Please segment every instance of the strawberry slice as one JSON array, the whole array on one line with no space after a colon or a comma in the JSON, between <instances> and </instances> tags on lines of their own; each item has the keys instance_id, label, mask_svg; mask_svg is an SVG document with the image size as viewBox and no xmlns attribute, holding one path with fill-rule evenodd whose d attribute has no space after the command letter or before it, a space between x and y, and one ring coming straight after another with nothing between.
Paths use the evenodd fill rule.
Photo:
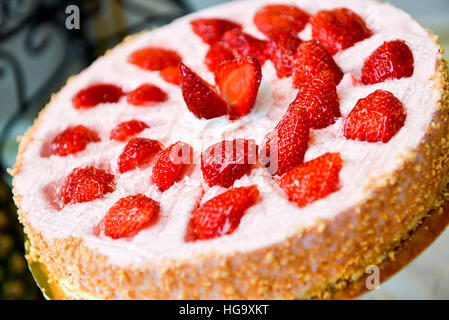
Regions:
<instances>
[{"instance_id":1,"label":"strawberry slice","mask_svg":"<svg viewBox=\"0 0 449 320\"><path fill-rule=\"evenodd\" d=\"M260 155L261 163L267 167L270 174L274 175L276 174L281 175L295 166L302 163L308 146L309 136L309 131L308 116L306 110L303 108L290 107L283 117L273 130L266 135Z\"/></svg>"},{"instance_id":2,"label":"strawberry slice","mask_svg":"<svg viewBox=\"0 0 449 320\"><path fill-rule=\"evenodd\" d=\"M231 141L225 140L208 147L201 155L201 166L203 177L209 186L219 185L227 188L233 185L235 181L251 171L252 167L257 161L257 156L258 148L254 140L236 139Z\"/></svg>"},{"instance_id":3,"label":"strawberry slice","mask_svg":"<svg viewBox=\"0 0 449 320\"><path fill-rule=\"evenodd\" d=\"M51 149L51 154L61 156L66 156L70 154L74 154L81 151L85 149L87 145L92 142L99 142L100 138L96 132L82 125L76 126L71 126L66 129L57 135L52 141L50 145Z\"/></svg>"},{"instance_id":4,"label":"strawberry slice","mask_svg":"<svg viewBox=\"0 0 449 320\"><path fill-rule=\"evenodd\" d=\"M85 109L94 107L102 103L117 103L124 94L121 88L115 85L99 83L100 84L94 84L80 91L73 97L72 101L74 109Z\"/></svg>"},{"instance_id":5,"label":"strawberry slice","mask_svg":"<svg viewBox=\"0 0 449 320\"><path fill-rule=\"evenodd\" d=\"M129 138L141 132L147 128L149 128L149 126L145 123L141 121L137 120L132 120L120 123L113 128L110 134L110 139L113 140L123 142L127 140Z\"/></svg>"},{"instance_id":6,"label":"strawberry slice","mask_svg":"<svg viewBox=\"0 0 449 320\"><path fill-rule=\"evenodd\" d=\"M152 171L152 180L162 192L168 189L179 179L183 166L192 163L193 149L186 143L178 141L159 153L158 157Z\"/></svg>"},{"instance_id":7,"label":"strawberry slice","mask_svg":"<svg viewBox=\"0 0 449 320\"><path fill-rule=\"evenodd\" d=\"M197 239L202 240L210 239L233 233L240 223L242 217L247 209L255 204L259 197L259 191L255 185L247 187L233 188L207 201L194 211L192 219L193 225L193 229L196 235Z\"/></svg>"},{"instance_id":8,"label":"strawberry slice","mask_svg":"<svg viewBox=\"0 0 449 320\"><path fill-rule=\"evenodd\" d=\"M335 62L332 56L315 40L311 40L301 43L295 57L296 64L294 69L293 84L295 88L300 88L305 83L310 81L319 75L322 71L327 70L331 72L337 85L341 81L343 74L339 66Z\"/></svg>"},{"instance_id":9,"label":"strawberry slice","mask_svg":"<svg viewBox=\"0 0 449 320\"><path fill-rule=\"evenodd\" d=\"M339 8L331 10L324 10L319 12L309 20L312 27L312 38L319 41L328 52L333 55L338 52L353 46L356 43L372 36L372 32L366 25L362 18L352 11L346 8Z\"/></svg>"},{"instance_id":10,"label":"strawberry slice","mask_svg":"<svg viewBox=\"0 0 449 320\"><path fill-rule=\"evenodd\" d=\"M413 54L408 45L403 40L394 40L396 41L385 42L370 55L364 63L362 71L362 81L365 85L379 83L389 79L398 79L412 76L414 71L414 59Z\"/></svg>"},{"instance_id":11,"label":"strawberry slice","mask_svg":"<svg viewBox=\"0 0 449 320\"><path fill-rule=\"evenodd\" d=\"M279 182L280 187L284 190L287 195L289 200L295 202L299 207L303 207L317 200L321 199L338 190L339 186L339 173L343 165L343 162L339 153L327 153L319 157L297 166L286 173L282 176Z\"/></svg>"},{"instance_id":12,"label":"strawberry slice","mask_svg":"<svg viewBox=\"0 0 449 320\"><path fill-rule=\"evenodd\" d=\"M155 140L143 138L133 138L128 142L123 151L119 157L118 164L119 172L124 173L128 171L133 170L146 164L151 161L152 157L162 149L161 143Z\"/></svg>"},{"instance_id":13,"label":"strawberry slice","mask_svg":"<svg viewBox=\"0 0 449 320\"><path fill-rule=\"evenodd\" d=\"M159 211L160 207L159 203L152 199L142 194L138 194L136 195L128 196L117 201L108 211L99 228L103 230L105 235L113 239L117 239L127 237L131 237L135 235L150 224L152 220L156 217Z\"/></svg>"},{"instance_id":14,"label":"strawberry slice","mask_svg":"<svg viewBox=\"0 0 449 320\"><path fill-rule=\"evenodd\" d=\"M270 59L273 63L275 67L278 77L281 78L288 77L292 75L295 62L295 54L299 45L300 45L302 41L297 35L297 34L291 31L279 28L272 28L267 35L269 39L267 50Z\"/></svg>"},{"instance_id":15,"label":"strawberry slice","mask_svg":"<svg viewBox=\"0 0 449 320\"><path fill-rule=\"evenodd\" d=\"M225 32L235 29L239 30L243 29L241 25L226 19L202 18L190 21L193 30L206 44L213 45L221 39Z\"/></svg>"},{"instance_id":16,"label":"strawberry slice","mask_svg":"<svg viewBox=\"0 0 449 320\"><path fill-rule=\"evenodd\" d=\"M112 192L115 190L115 179L114 175L110 174L103 170L93 167L88 167L84 168L75 168L66 178L63 186L62 186L60 194L61 200L64 204L73 203L79 203L92 201L103 196L104 194Z\"/></svg>"},{"instance_id":17,"label":"strawberry slice","mask_svg":"<svg viewBox=\"0 0 449 320\"><path fill-rule=\"evenodd\" d=\"M261 66L263 66L268 57L267 56L267 41L256 38L248 34L236 29L228 31L224 34L222 39L233 51L235 55L240 56L252 56L256 58L259 62Z\"/></svg>"},{"instance_id":18,"label":"strawberry slice","mask_svg":"<svg viewBox=\"0 0 449 320\"><path fill-rule=\"evenodd\" d=\"M168 98L167 94L157 86L150 84L143 84L138 87L132 91L127 94L127 101L131 104L137 106L144 106L153 105L157 103L166 101Z\"/></svg>"},{"instance_id":19,"label":"strawberry slice","mask_svg":"<svg viewBox=\"0 0 449 320\"><path fill-rule=\"evenodd\" d=\"M359 100L356 105L346 118L344 129L344 134L347 139L371 142L381 142L386 143L401 129L405 122L406 116L403 104L390 92L382 90L377 90L364 98Z\"/></svg>"},{"instance_id":20,"label":"strawberry slice","mask_svg":"<svg viewBox=\"0 0 449 320\"><path fill-rule=\"evenodd\" d=\"M232 50L228 47L226 43L222 42L217 42L211 46L207 53L205 57L204 62L208 68L211 72L215 72L219 65L225 61L233 60L235 57Z\"/></svg>"},{"instance_id":21,"label":"strawberry slice","mask_svg":"<svg viewBox=\"0 0 449 320\"><path fill-rule=\"evenodd\" d=\"M168 49L155 47L145 47L147 48L140 49L132 53L128 58L128 62L137 66L144 69L151 71L159 71L169 67L174 67L178 66L181 61L181 57L176 51Z\"/></svg>"},{"instance_id":22,"label":"strawberry slice","mask_svg":"<svg viewBox=\"0 0 449 320\"><path fill-rule=\"evenodd\" d=\"M310 18L309 14L297 7L292 5L281 5L266 5L257 11L254 17L254 22L259 31L268 36L269 32L274 28L280 28L297 34L304 29Z\"/></svg>"},{"instance_id":23,"label":"strawberry slice","mask_svg":"<svg viewBox=\"0 0 449 320\"><path fill-rule=\"evenodd\" d=\"M332 74L327 69L318 75L318 77L305 84L299 91L295 100L291 105L291 107L300 108L307 110L309 124L311 128L318 129L324 128L334 123L336 118L340 117L339 99L335 82L334 83Z\"/></svg>"},{"instance_id":24,"label":"strawberry slice","mask_svg":"<svg viewBox=\"0 0 449 320\"><path fill-rule=\"evenodd\" d=\"M204 118L209 119L222 116L226 114L228 108L226 103L211 87L211 86L185 65L182 62L180 66L181 72L181 87L184 99L188 108L193 114L199 118Z\"/></svg>"},{"instance_id":25,"label":"strawberry slice","mask_svg":"<svg viewBox=\"0 0 449 320\"><path fill-rule=\"evenodd\" d=\"M175 66L168 67L160 71L160 76L167 82L176 85L180 86L181 77L179 65Z\"/></svg>"},{"instance_id":26,"label":"strawberry slice","mask_svg":"<svg viewBox=\"0 0 449 320\"><path fill-rule=\"evenodd\" d=\"M247 115L255 103L262 76L262 71L260 65L256 59L251 57L240 57L235 60L224 62L219 66L215 73L215 81L219 88L222 96L229 106L229 114L231 119L235 119Z\"/></svg>"}]
</instances>

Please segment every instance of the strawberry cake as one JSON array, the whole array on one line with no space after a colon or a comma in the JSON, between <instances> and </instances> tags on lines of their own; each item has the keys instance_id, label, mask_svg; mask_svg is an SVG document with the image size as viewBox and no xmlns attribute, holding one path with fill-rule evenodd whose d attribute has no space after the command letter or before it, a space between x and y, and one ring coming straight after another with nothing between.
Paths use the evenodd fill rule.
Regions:
<instances>
[{"instance_id":1,"label":"strawberry cake","mask_svg":"<svg viewBox=\"0 0 449 320\"><path fill-rule=\"evenodd\" d=\"M237 299L329 298L362 279L367 267L392 261L403 245L426 220L443 212L441 199L449 173L449 124L446 65L436 38L405 13L387 4L364 0L331 0L259 1L252 0L229 3L191 14L160 28L130 37L75 77L51 100L21 140L17 162L13 169L15 199L28 239L29 264L40 264L50 287L59 288L59 297L70 299Z\"/></svg>"}]
</instances>

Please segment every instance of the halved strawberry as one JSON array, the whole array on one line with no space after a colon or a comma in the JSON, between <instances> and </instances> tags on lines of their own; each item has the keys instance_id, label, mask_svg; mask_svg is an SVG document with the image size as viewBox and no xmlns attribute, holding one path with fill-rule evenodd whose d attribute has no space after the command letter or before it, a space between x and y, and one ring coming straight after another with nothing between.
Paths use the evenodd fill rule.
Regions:
<instances>
[{"instance_id":1,"label":"halved strawberry","mask_svg":"<svg viewBox=\"0 0 449 320\"><path fill-rule=\"evenodd\" d=\"M331 72L337 85L341 81L343 74L339 66L335 62L332 56L315 40L311 40L300 43L295 58L295 64L293 80L293 84L295 88L300 88L303 84L308 82L319 75L323 71L327 70Z\"/></svg>"},{"instance_id":2,"label":"halved strawberry","mask_svg":"<svg viewBox=\"0 0 449 320\"><path fill-rule=\"evenodd\" d=\"M373 84L382 82L388 79L398 79L412 76L414 71L414 59L413 54L408 45L402 40L394 40L396 41L385 42L379 47L365 60L362 71L362 82L365 84Z\"/></svg>"},{"instance_id":3,"label":"halved strawberry","mask_svg":"<svg viewBox=\"0 0 449 320\"><path fill-rule=\"evenodd\" d=\"M192 163L193 149L186 143L179 141L159 153L158 157L152 171L152 180L158 187L162 191L169 189L178 179L180 177L181 171L184 165Z\"/></svg>"},{"instance_id":4,"label":"halved strawberry","mask_svg":"<svg viewBox=\"0 0 449 320\"><path fill-rule=\"evenodd\" d=\"M73 97L72 101L74 108L79 109L85 109L94 107L101 103L117 103L124 94L121 88L115 85L99 83L100 84L94 84L80 91Z\"/></svg>"},{"instance_id":5,"label":"halved strawberry","mask_svg":"<svg viewBox=\"0 0 449 320\"><path fill-rule=\"evenodd\" d=\"M204 118L209 119L219 117L226 114L228 108L226 103L211 87L211 86L185 65L182 62L180 66L181 72L181 87L184 99L188 108L193 114L199 118Z\"/></svg>"},{"instance_id":6,"label":"halved strawberry","mask_svg":"<svg viewBox=\"0 0 449 320\"><path fill-rule=\"evenodd\" d=\"M239 225L242 217L247 209L256 203L260 194L257 186L253 186L236 188L232 188L225 192L207 201L194 211L192 219L193 229L197 239L202 240L210 239L233 233Z\"/></svg>"},{"instance_id":7,"label":"halved strawberry","mask_svg":"<svg viewBox=\"0 0 449 320\"><path fill-rule=\"evenodd\" d=\"M217 143L207 148L201 155L201 166L203 177L209 186L219 185L226 188L232 186L237 179L250 172L253 166L257 161L258 148L254 140L236 139L231 141L227 140Z\"/></svg>"},{"instance_id":8,"label":"halved strawberry","mask_svg":"<svg viewBox=\"0 0 449 320\"><path fill-rule=\"evenodd\" d=\"M331 10L324 10L319 12L309 20L312 27L312 38L319 41L328 52L333 55L338 52L352 46L356 43L372 36L372 32L366 25L362 18L351 10L346 8L338 8Z\"/></svg>"},{"instance_id":9,"label":"halved strawberry","mask_svg":"<svg viewBox=\"0 0 449 320\"><path fill-rule=\"evenodd\" d=\"M229 106L228 112L232 120L248 114L255 102L262 77L262 71L260 65L256 59L252 57L239 57L234 60L223 62L218 68L215 73L215 81L220 89L221 96L222 96Z\"/></svg>"},{"instance_id":10,"label":"halved strawberry","mask_svg":"<svg viewBox=\"0 0 449 320\"><path fill-rule=\"evenodd\" d=\"M143 138L133 138L128 142L120 156L119 155L118 164L119 172L124 173L146 164L152 159L155 154L162 150L162 146L161 143L155 140Z\"/></svg>"},{"instance_id":11,"label":"halved strawberry","mask_svg":"<svg viewBox=\"0 0 449 320\"><path fill-rule=\"evenodd\" d=\"M269 39L268 44L267 51L270 59L274 65L279 78L288 77L292 75L295 62L295 54L299 45L300 45L302 41L294 32L280 28L272 28L267 35Z\"/></svg>"},{"instance_id":12,"label":"halved strawberry","mask_svg":"<svg viewBox=\"0 0 449 320\"><path fill-rule=\"evenodd\" d=\"M177 85L180 85L181 77L181 75L179 65L175 66L167 67L159 72L160 75L166 82Z\"/></svg>"},{"instance_id":13,"label":"halved strawberry","mask_svg":"<svg viewBox=\"0 0 449 320\"><path fill-rule=\"evenodd\" d=\"M152 84L143 84L138 87L132 91L127 94L127 101L131 104L137 106L144 106L153 105L157 103L166 101L168 98L167 94L163 90L156 86Z\"/></svg>"},{"instance_id":14,"label":"halved strawberry","mask_svg":"<svg viewBox=\"0 0 449 320\"><path fill-rule=\"evenodd\" d=\"M138 194L136 195L128 196L117 201L108 211L105 217L100 224L100 229L104 230L105 235L113 239L117 239L126 237L130 237L135 235L150 224L150 223L158 214L160 207L159 203L152 199L142 194Z\"/></svg>"},{"instance_id":15,"label":"halved strawberry","mask_svg":"<svg viewBox=\"0 0 449 320\"><path fill-rule=\"evenodd\" d=\"M113 192L115 189L115 179L114 175L110 174L103 170L93 167L88 167L84 168L75 168L66 178L60 192L60 197L63 204L88 202L99 198L107 193Z\"/></svg>"},{"instance_id":16,"label":"halved strawberry","mask_svg":"<svg viewBox=\"0 0 449 320\"><path fill-rule=\"evenodd\" d=\"M220 41L212 45L208 51L205 57L204 62L208 68L211 72L215 72L219 65L225 61L233 60L235 57L232 51L226 43Z\"/></svg>"},{"instance_id":17,"label":"halved strawberry","mask_svg":"<svg viewBox=\"0 0 449 320\"><path fill-rule=\"evenodd\" d=\"M321 199L338 190L339 186L339 173L343 165L343 162L339 153L327 153L319 157L295 167L283 175L279 182L280 187L284 190L287 195L289 200L295 202L299 207L303 207L317 200Z\"/></svg>"},{"instance_id":18,"label":"halved strawberry","mask_svg":"<svg viewBox=\"0 0 449 320\"><path fill-rule=\"evenodd\" d=\"M234 29L241 30L242 26L239 24L226 19L206 18L199 18L190 22L193 30L196 34L202 38L203 42L212 45L217 42L221 39L225 32Z\"/></svg>"},{"instance_id":19,"label":"halved strawberry","mask_svg":"<svg viewBox=\"0 0 449 320\"><path fill-rule=\"evenodd\" d=\"M137 120L132 120L120 123L113 128L110 134L110 139L113 140L123 142L127 140L129 138L141 132L147 128L149 128L149 126L145 123L141 121Z\"/></svg>"},{"instance_id":20,"label":"halved strawberry","mask_svg":"<svg viewBox=\"0 0 449 320\"><path fill-rule=\"evenodd\" d=\"M308 22L310 17L309 14L297 7L292 5L286 5L280 4L276 5L272 4L273 5L266 5L257 11L254 17L254 23L259 30L266 35L274 28L279 28L296 33L296 34L303 30L305 26Z\"/></svg>"},{"instance_id":21,"label":"halved strawberry","mask_svg":"<svg viewBox=\"0 0 449 320\"><path fill-rule=\"evenodd\" d=\"M169 67L173 67L178 66L181 61L181 57L176 51L168 49L155 47L145 47L147 48L140 49L132 53L128 58L128 62L135 65L147 70L154 71L159 71Z\"/></svg>"},{"instance_id":22,"label":"halved strawberry","mask_svg":"<svg viewBox=\"0 0 449 320\"><path fill-rule=\"evenodd\" d=\"M403 104L390 92L382 90L377 90L364 98L359 100L356 105L346 118L344 129L344 134L347 139L374 142L381 142L386 143L401 129L405 122L406 116Z\"/></svg>"},{"instance_id":23,"label":"halved strawberry","mask_svg":"<svg viewBox=\"0 0 449 320\"><path fill-rule=\"evenodd\" d=\"M259 62L262 67L267 59L267 41L256 38L246 33L236 29L232 30L228 31L224 34L222 39L233 51L235 55L242 56L252 56L256 58Z\"/></svg>"},{"instance_id":24,"label":"halved strawberry","mask_svg":"<svg viewBox=\"0 0 449 320\"><path fill-rule=\"evenodd\" d=\"M309 128L307 111L303 108L298 108L290 107L286 113L274 129L266 135L259 158L263 164L267 167L270 174L274 175L276 174L281 175L295 166L302 163L308 146L309 136Z\"/></svg>"},{"instance_id":25,"label":"halved strawberry","mask_svg":"<svg viewBox=\"0 0 449 320\"><path fill-rule=\"evenodd\" d=\"M311 128L318 129L324 128L336 122L335 119L341 116L339 105L339 97L338 97L336 85L333 79L333 75L327 70L325 70L312 80L304 85L299 91L295 100L292 102L291 107L299 108L303 108L307 111L309 124Z\"/></svg>"},{"instance_id":26,"label":"halved strawberry","mask_svg":"<svg viewBox=\"0 0 449 320\"><path fill-rule=\"evenodd\" d=\"M66 129L60 133L52 140L50 145L52 154L60 156L65 156L79 152L85 149L87 145L92 142L96 142L100 141L98 134L94 131L82 125L76 126L71 126Z\"/></svg>"}]
</instances>

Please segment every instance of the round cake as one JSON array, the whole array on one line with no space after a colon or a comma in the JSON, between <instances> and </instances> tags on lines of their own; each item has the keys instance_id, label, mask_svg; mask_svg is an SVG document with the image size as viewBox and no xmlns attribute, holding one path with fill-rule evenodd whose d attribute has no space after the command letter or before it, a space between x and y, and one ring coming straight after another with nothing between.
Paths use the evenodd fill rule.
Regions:
<instances>
[{"instance_id":1,"label":"round cake","mask_svg":"<svg viewBox=\"0 0 449 320\"><path fill-rule=\"evenodd\" d=\"M158 29L131 36L68 82L51 100L21 140L16 165L12 170L15 200L29 241L28 261L43 266L50 285L58 287L65 299L248 299L329 298L362 279L367 267L392 261L404 242L432 215L441 214L441 198L449 173L449 128L446 65L436 38L403 12L388 4L365 0L335 0L255 1L236 1L188 15Z\"/></svg>"}]
</instances>

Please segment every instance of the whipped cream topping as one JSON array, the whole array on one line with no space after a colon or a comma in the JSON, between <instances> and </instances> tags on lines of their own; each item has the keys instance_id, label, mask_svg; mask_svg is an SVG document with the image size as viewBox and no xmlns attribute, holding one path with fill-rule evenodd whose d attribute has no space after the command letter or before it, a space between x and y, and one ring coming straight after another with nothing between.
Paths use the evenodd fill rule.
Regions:
<instances>
[{"instance_id":1,"label":"whipped cream topping","mask_svg":"<svg viewBox=\"0 0 449 320\"><path fill-rule=\"evenodd\" d=\"M312 226L319 220L331 218L363 201L372 191L372 182L399 168L407 151L416 148L423 138L437 108L439 93L432 78L434 74L438 57L438 48L427 32L405 13L389 5L366 0L314 0L278 1L252 0L226 4L183 17L166 26L142 34L118 46L83 71L58 93L42 115L33 135L34 139L23 153L22 166L14 181L16 193L21 196L21 207L32 226L41 232L45 239L81 237L84 245L108 257L110 263L121 265L138 265L160 262L164 259L192 259L195 255L213 251L224 254L234 251L245 252L280 242L300 229ZM119 174L116 161L126 144L108 140L111 129L120 122L136 119L146 122L150 127L137 136L160 140L166 147L179 140L191 144L197 156L210 145L225 139L241 138L254 139L260 145L266 133L275 126L297 94L297 90L292 88L291 78L278 79L271 61L264 63L262 82L254 108L248 116L234 122L224 117L209 120L198 119L188 111L179 88L162 80L158 73L141 69L127 62L127 57L136 50L148 46L166 47L176 50L182 57L184 62L207 81L214 84L213 75L202 62L209 47L191 30L189 20L201 17L227 18L242 24L245 32L260 38L266 38L256 28L252 21L255 11L268 3L285 3L297 5L312 15L320 10L341 7L350 8L362 17L373 32L373 36L334 56L345 75L338 87L342 117L350 112L358 100L378 89L390 90L404 105L407 115L404 127L387 143L370 143L346 140L342 135L343 118L325 129L311 131L311 138L305 161L310 160L326 152L339 152L344 160L344 166L340 173L340 190L303 208L299 208L288 200L265 169L258 168L235 182L235 186L257 185L261 193L261 200L247 211L233 234L207 241L185 242L185 236L190 215L197 201L203 202L224 191L221 187L208 188L203 181L199 164L193 165L185 177L162 194L151 182L151 166ZM122 197L142 193L160 202L161 209L157 224L143 230L131 239L115 240L94 234L94 229L112 205ZM416 62L413 77L366 86L354 84L354 79L359 79L363 62L383 41L403 39L412 50ZM90 165L106 168L116 175L117 190L95 201L67 205L59 211L51 201L54 190L74 168ZM89 110L75 110L70 99L80 90L98 81L120 85L127 92L144 83L156 84L168 93L169 100L152 107L136 107L128 104L124 98L118 104L103 104ZM44 150L54 136L68 126L80 124L96 129L102 141L89 144L84 151L69 157L42 156ZM309 24L299 35L304 40L311 40L311 28Z\"/></svg>"}]
</instances>

